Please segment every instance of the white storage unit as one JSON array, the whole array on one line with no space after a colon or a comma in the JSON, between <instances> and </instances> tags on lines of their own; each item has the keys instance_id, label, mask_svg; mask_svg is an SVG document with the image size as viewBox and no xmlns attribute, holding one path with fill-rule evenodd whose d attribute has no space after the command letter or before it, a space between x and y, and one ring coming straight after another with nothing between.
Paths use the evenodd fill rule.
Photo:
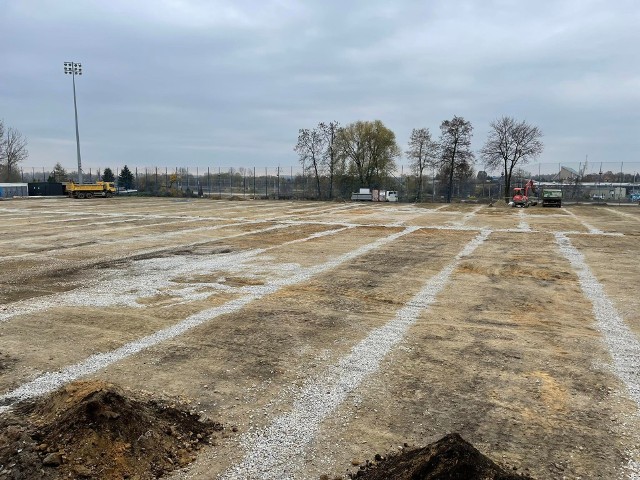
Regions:
<instances>
[{"instance_id":1,"label":"white storage unit","mask_svg":"<svg viewBox=\"0 0 640 480\"><path fill-rule=\"evenodd\" d=\"M28 196L28 183L0 183L0 198L26 197Z\"/></svg>"}]
</instances>

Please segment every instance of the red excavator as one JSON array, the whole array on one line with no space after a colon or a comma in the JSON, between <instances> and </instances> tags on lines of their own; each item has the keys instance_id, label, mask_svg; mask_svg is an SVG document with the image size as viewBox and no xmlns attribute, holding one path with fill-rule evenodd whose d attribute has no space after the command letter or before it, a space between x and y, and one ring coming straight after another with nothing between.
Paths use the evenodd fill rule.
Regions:
<instances>
[{"instance_id":1,"label":"red excavator","mask_svg":"<svg viewBox=\"0 0 640 480\"><path fill-rule=\"evenodd\" d=\"M529 198L529 194L536 191L534 182L531 178L525 185L524 188L516 187L513 191L512 206L515 207L526 208L532 205L534 206L537 205L537 201L531 201Z\"/></svg>"}]
</instances>

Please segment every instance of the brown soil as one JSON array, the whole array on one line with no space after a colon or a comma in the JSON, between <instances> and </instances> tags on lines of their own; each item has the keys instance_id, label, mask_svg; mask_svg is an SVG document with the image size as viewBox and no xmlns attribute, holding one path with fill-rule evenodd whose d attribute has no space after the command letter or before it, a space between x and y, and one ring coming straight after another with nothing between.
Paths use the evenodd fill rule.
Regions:
<instances>
[{"instance_id":1,"label":"brown soil","mask_svg":"<svg viewBox=\"0 0 640 480\"><path fill-rule=\"evenodd\" d=\"M0 372L9 367L14 361L10 356L1 352L0 353Z\"/></svg>"},{"instance_id":2,"label":"brown soil","mask_svg":"<svg viewBox=\"0 0 640 480\"><path fill-rule=\"evenodd\" d=\"M506 471L480 452L457 433L447 435L441 439L422 448L407 449L397 454L393 454L386 458L376 455L376 462L366 464L356 473L350 477L366 480L515 480L532 477L511 473Z\"/></svg>"},{"instance_id":3,"label":"brown soil","mask_svg":"<svg viewBox=\"0 0 640 480\"><path fill-rule=\"evenodd\" d=\"M112 384L95 382L75 382L40 400L19 405L11 414L0 417L0 465L4 466L3 474L14 480L71 478L102 479L155 479L177 468L185 466L195 459L195 453L202 445L213 442L215 432L223 429L220 424L201 420L198 415L187 411L184 403L152 400L149 394L139 393L137 398Z\"/></svg>"},{"instance_id":4,"label":"brown soil","mask_svg":"<svg viewBox=\"0 0 640 480\"><path fill-rule=\"evenodd\" d=\"M199 412L230 425L211 446L197 451L198 461L164 476L177 480L214 478L243 460L242 434L260 431L290 409L299 385L321 378L373 330L386 323L484 227L494 232L471 256L461 259L446 285L372 374L322 421L313 441L290 459L291 478L319 478L324 472L337 472L372 453L393 451L405 441L415 446L455 431L510 472L513 466L538 478L620 478L639 461L637 406L610 366L611 357L597 327L590 300L583 294L573 266L561 255L554 234L565 231L582 254L627 325L640 336L639 302L631 285L640 285L640 270L628 267L640 254L640 208L578 207L516 209L499 200L493 206L428 204L422 205L325 204L317 202L232 202L131 198L76 203L64 198L3 203L0 218L0 313L24 312L0 321L0 393L6 394L46 372L61 371L97 353L106 354L134 340L181 322L190 316L250 295L254 284L292 280L298 268L317 267L410 225L420 229L320 273L253 301L242 308L105 367L92 377L136 391L146 390L195 400ZM34 411L0 414L0 478L52 477L85 467L100 475L80 446L65 448ZM170 257L169 266L182 256L207 255L269 247L249 260L206 270L166 270L167 278L182 285L138 297L138 305L97 306L82 287L99 285L116 267L122 279L140 271L136 259ZM43 458L61 449L67 461L57 468L41 466ZM299 243L289 242L349 224L363 225ZM76 301L53 302L53 293L77 291ZM76 234L89 220L95 244ZM591 235L586 225L625 236ZM185 292L212 292L211 296L178 296L183 285ZM29 472L21 469L28 455L35 455ZM128 451L135 458L138 432ZM151 468L131 469L131 478ZM42 454L32 446L45 443L49 443ZM273 225L284 226L268 233L262 230ZM164 430L153 425L141 432Z\"/></svg>"}]
</instances>

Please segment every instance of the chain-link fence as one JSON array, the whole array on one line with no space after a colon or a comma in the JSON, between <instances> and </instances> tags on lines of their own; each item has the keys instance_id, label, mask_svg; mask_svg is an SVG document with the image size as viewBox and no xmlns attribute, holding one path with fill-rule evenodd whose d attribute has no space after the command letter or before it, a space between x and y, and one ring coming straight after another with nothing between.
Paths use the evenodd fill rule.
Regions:
<instances>
[{"instance_id":1,"label":"chain-link fence","mask_svg":"<svg viewBox=\"0 0 640 480\"><path fill-rule=\"evenodd\" d=\"M303 172L300 166L274 167L153 167L132 167L133 185L129 193L160 196L197 196L213 198L310 199L328 199L347 200L362 187L397 191L399 200L407 202L422 201L443 201L448 196L449 180L433 171L424 173L422 179L405 167L400 167L399 171L380 175L374 185L364 185L356 175L343 172L332 176L325 173L316 177L314 172L307 171ZM513 170L511 188L522 186L530 179L534 180L538 187L562 189L564 200L599 202L604 201L626 202L635 200L635 195L640 193L640 163L615 164L611 162L594 163L552 163L528 164ZM486 172L480 164L476 164L476 173L465 178L453 178L452 198L456 200L490 201L504 197L504 176L499 172ZM33 168L21 171L23 181L63 181L76 177L76 172L67 173L66 178L53 178L50 170ZM91 183L100 179L104 170L89 169L83 172L85 183ZM111 168L117 182L120 168Z\"/></svg>"}]
</instances>

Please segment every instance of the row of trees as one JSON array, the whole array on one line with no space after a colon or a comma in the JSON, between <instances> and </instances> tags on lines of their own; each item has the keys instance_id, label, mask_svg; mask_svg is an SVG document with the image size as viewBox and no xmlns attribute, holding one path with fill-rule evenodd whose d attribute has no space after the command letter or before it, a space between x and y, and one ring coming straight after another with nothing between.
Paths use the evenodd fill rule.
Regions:
<instances>
[{"instance_id":1,"label":"row of trees","mask_svg":"<svg viewBox=\"0 0 640 480\"><path fill-rule=\"evenodd\" d=\"M360 187L380 188L397 170L396 159L401 156L401 150L396 141L395 134L380 121L357 121L342 128L337 121L319 124L315 129L299 129L298 141L294 149L298 154L304 171L314 177L318 199L321 195L321 180L326 179L329 185L328 197L333 198L335 177L345 175L357 178ZM450 203L454 189L454 180L462 181L471 177L476 156L471 147L473 125L462 117L456 116L441 123L439 140L434 140L428 128L412 129L405 154L410 162L410 167L416 178L415 198L420 201L423 190L425 171L434 170L440 183L446 186L446 201ZM543 151L542 133L538 127L505 116L490 123L490 133L479 154L485 165L492 170L502 170L504 178L504 196L508 199L513 174L517 166L524 164L537 157Z\"/></svg>"},{"instance_id":2,"label":"row of trees","mask_svg":"<svg viewBox=\"0 0 640 480\"><path fill-rule=\"evenodd\" d=\"M48 182L66 182L72 180L71 176L58 161L48 177ZM118 176L118 186L126 189L130 189L134 187L134 175L126 164L120 172ZM102 175L99 170L96 177L106 182L115 182L116 178L111 168L106 167L102 173Z\"/></svg>"},{"instance_id":3,"label":"row of trees","mask_svg":"<svg viewBox=\"0 0 640 480\"><path fill-rule=\"evenodd\" d=\"M360 187L382 188L394 178L397 171L397 160L402 154L394 133L379 120L371 121L358 121L343 127L336 121L318 124L316 128L299 130L298 140L294 150L298 153L305 175L311 175L314 181L317 198L322 198L322 183L327 184L326 197L333 198L337 186L341 196L345 194L345 190ZM471 150L472 124L462 117L456 116L441 123L439 140L434 140L428 128L413 129L408 142L408 148L404 153L409 160L411 169L416 178L415 187L415 198L419 201L424 190L424 171L434 170L439 183L446 186L446 200L450 203L454 189L454 180L460 183L472 177L476 154ZM506 116L491 122L488 138L478 154L490 170L502 170L504 181L504 197L509 198L513 174L516 168L537 157L543 151L542 133L538 127ZM0 181L16 181L21 177L18 168L19 163L28 157L27 142L20 132L13 128L5 128L4 122L0 119ZM118 177L118 184L125 188L133 188L134 176L125 164ZM57 163L49 181L67 181L67 172ZM110 169L105 169L101 180L114 182L115 178Z\"/></svg>"},{"instance_id":4,"label":"row of trees","mask_svg":"<svg viewBox=\"0 0 640 480\"><path fill-rule=\"evenodd\" d=\"M17 130L11 127L5 127L4 121L0 118L0 181L7 182L16 181L20 179L20 173L17 165L28 157L28 152L26 148L27 144L26 138Z\"/></svg>"}]
</instances>

